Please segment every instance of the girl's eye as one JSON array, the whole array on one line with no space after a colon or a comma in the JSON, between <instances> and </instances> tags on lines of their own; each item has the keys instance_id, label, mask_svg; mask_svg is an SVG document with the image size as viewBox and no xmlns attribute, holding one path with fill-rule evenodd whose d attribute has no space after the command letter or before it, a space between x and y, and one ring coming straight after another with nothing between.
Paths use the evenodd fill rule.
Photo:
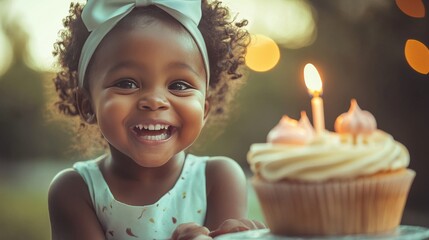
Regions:
<instances>
[{"instance_id":1,"label":"girl's eye","mask_svg":"<svg viewBox=\"0 0 429 240\"><path fill-rule=\"evenodd\" d=\"M122 80L116 83L114 86L122 89L134 89L138 88L137 84L133 80L125 79L126 80Z\"/></svg>"},{"instance_id":2,"label":"girl's eye","mask_svg":"<svg viewBox=\"0 0 429 240\"><path fill-rule=\"evenodd\" d=\"M169 89L172 90L183 90L181 91L193 88L191 85L183 81L176 81L178 82L173 82L173 83L169 85Z\"/></svg>"}]
</instances>

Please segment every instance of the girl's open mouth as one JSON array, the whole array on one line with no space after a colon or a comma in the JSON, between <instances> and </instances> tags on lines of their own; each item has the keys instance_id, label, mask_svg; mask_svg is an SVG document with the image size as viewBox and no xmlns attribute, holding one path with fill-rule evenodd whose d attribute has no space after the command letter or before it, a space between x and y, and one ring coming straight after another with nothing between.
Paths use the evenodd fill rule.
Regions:
<instances>
[{"instance_id":1,"label":"girl's open mouth","mask_svg":"<svg viewBox=\"0 0 429 240\"><path fill-rule=\"evenodd\" d=\"M132 131L136 134L138 138L140 138L144 140L153 141L160 141L168 139L172 134L173 127L169 125L161 124L137 124L137 125L133 127Z\"/></svg>"}]
</instances>

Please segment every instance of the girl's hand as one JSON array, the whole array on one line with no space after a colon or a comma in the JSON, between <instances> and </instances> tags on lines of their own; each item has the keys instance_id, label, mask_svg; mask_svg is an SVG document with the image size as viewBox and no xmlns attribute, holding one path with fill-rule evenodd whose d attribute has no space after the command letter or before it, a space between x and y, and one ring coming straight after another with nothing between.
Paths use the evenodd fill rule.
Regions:
<instances>
[{"instance_id":1,"label":"girl's hand","mask_svg":"<svg viewBox=\"0 0 429 240\"><path fill-rule=\"evenodd\" d=\"M171 240L210 240L213 239L209 236L208 236L210 232L206 227L198 225L195 223L183 223L185 224L180 224L175 230L173 233Z\"/></svg>"},{"instance_id":2,"label":"girl's hand","mask_svg":"<svg viewBox=\"0 0 429 240\"><path fill-rule=\"evenodd\" d=\"M262 223L258 221L254 220L242 219L229 219L225 221L217 228L217 229L209 233L209 236L213 237L213 238L219 235L220 235L233 232L238 232L250 230L255 229L263 229L267 227Z\"/></svg>"}]
</instances>

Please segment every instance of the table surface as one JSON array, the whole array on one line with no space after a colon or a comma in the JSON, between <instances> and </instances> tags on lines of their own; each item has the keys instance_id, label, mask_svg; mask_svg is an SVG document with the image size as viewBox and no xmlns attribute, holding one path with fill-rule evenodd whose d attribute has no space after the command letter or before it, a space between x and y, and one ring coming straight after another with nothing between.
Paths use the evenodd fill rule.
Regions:
<instances>
[{"instance_id":1,"label":"table surface","mask_svg":"<svg viewBox=\"0 0 429 240\"><path fill-rule=\"evenodd\" d=\"M321 237L294 237L282 236L274 235L270 233L269 229L265 229L253 230L241 232L222 235L215 238L217 240L236 240L245 239L250 240L254 239L275 240L338 240L418 240L429 239L429 228L422 227L416 226L412 226L400 225L396 230L392 232L387 234L375 235L358 235Z\"/></svg>"}]
</instances>

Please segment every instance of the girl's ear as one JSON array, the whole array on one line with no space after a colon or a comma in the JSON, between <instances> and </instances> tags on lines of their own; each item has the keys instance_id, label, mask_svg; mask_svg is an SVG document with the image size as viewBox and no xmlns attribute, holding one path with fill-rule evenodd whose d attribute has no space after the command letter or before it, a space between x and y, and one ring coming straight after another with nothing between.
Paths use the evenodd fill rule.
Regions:
<instances>
[{"instance_id":1,"label":"girl's ear","mask_svg":"<svg viewBox=\"0 0 429 240\"><path fill-rule=\"evenodd\" d=\"M85 122L89 124L93 124L96 123L96 116L93 110L90 96L87 90L83 88L78 88L77 92L76 93L77 104L80 115Z\"/></svg>"}]
</instances>

